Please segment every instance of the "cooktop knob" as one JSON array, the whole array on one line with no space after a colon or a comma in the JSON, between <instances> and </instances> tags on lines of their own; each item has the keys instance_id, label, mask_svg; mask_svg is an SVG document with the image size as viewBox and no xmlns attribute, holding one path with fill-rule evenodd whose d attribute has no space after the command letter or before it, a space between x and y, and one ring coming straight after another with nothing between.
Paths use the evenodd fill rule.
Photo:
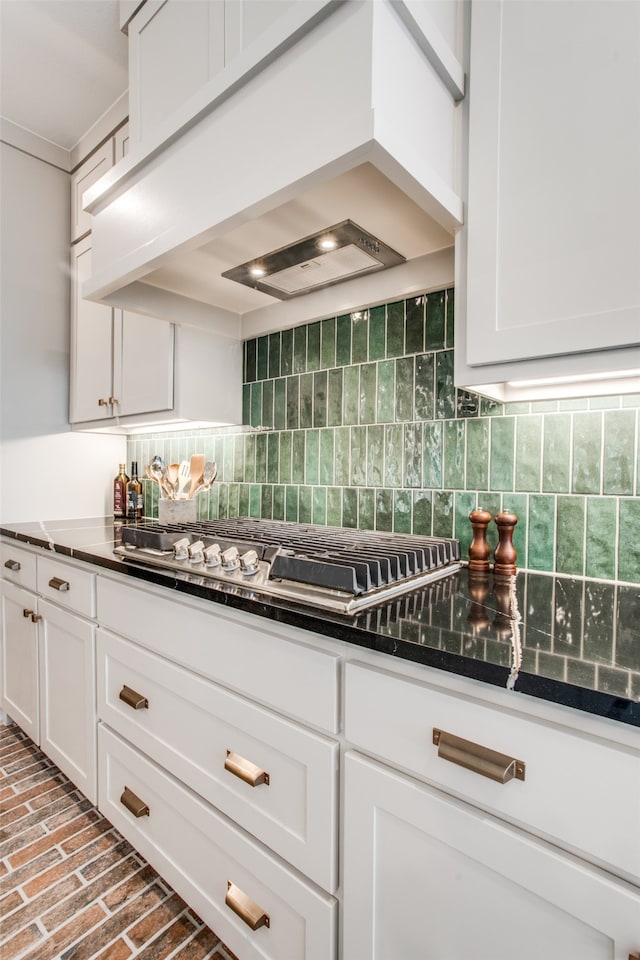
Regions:
<instances>
[{"instance_id":1,"label":"cooktop knob","mask_svg":"<svg viewBox=\"0 0 640 960\"><path fill-rule=\"evenodd\" d=\"M176 541L173 546L175 558L177 560L183 560L189 558L189 550L190 542L188 538L183 538L183 539Z\"/></svg>"},{"instance_id":2,"label":"cooktop knob","mask_svg":"<svg viewBox=\"0 0 640 960\"><path fill-rule=\"evenodd\" d=\"M248 576L256 574L258 571L258 559L257 552L251 548L240 557L240 565L243 573Z\"/></svg>"},{"instance_id":3,"label":"cooktop knob","mask_svg":"<svg viewBox=\"0 0 640 960\"><path fill-rule=\"evenodd\" d=\"M199 540L189 545L189 555L191 563L200 563L204 562L204 546L203 541Z\"/></svg>"},{"instance_id":4,"label":"cooktop knob","mask_svg":"<svg viewBox=\"0 0 640 960\"><path fill-rule=\"evenodd\" d=\"M239 554L237 547L231 546L222 552L222 561L223 569L230 572L238 569L240 565Z\"/></svg>"},{"instance_id":5,"label":"cooktop knob","mask_svg":"<svg viewBox=\"0 0 640 960\"><path fill-rule=\"evenodd\" d=\"M204 550L204 558L207 567L216 567L221 565L221 551L220 547L217 543L209 546Z\"/></svg>"}]
</instances>

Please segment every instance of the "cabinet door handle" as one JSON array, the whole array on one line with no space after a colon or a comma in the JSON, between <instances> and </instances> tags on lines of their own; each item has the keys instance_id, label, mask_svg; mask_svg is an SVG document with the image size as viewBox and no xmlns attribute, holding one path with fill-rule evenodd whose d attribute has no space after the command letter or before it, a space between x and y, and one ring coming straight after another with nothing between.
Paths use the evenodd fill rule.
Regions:
<instances>
[{"instance_id":1,"label":"cabinet door handle","mask_svg":"<svg viewBox=\"0 0 640 960\"><path fill-rule=\"evenodd\" d=\"M111 405L115 405L119 403L118 399L111 395L108 399L108 403Z\"/></svg>"},{"instance_id":2,"label":"cabinet door handle","mask_svg":"<svg viewBox=\"0 0 640 960\"><path fill-rule=\"evenodd\" d=\"M24 608L23 609L23 616L24 618L28 618L33 617L34 613L34 611Z\"/></svg>"},{"instance_id":3,"label":"cabinet door handle","mask_svg":"<svg viewBox=\"0 0 640 960\"><path fill-rule=\"evenodd\" d=\"M524 781L525 777L525 763L521 761L483 746L458 737L437 728L433 728L433 743L438 746L438 756L449 761L503 784L514 778Z\"/></svg>"},{"instance_id":4,"label":"cabinet door handle","mask_svg":"<svg viewBox=\"0 0 640 960\"><path fill-rule=\"evenodd\" d=\"M48 584L50 587L60 592L65 592L69 591L70 587L70 583L67 581L57 577L53 577L49 580Z\"/></svg>"},{"instance_id":5,"label":"cabinet door handle","mask_svg":"<svg viewBox=\"0 0 640 960\"><path fill-rule=\"evenodd\" d=\"M108 406L109 404L108 400L104 398L99 398L98 401L98 406L102 407L104 406Z\"/></svg>"},{"instance_id":6,"label":"cabinet door handle","mask_svg":"<svg viewBox=\"0 0 640 960\"><path fill-rule=\"evenodd\" d=\"M9 559L4 562L4 567L12 571L19 571L21 568L21 563L13 559Z\"/></svg>"},{"instance_id":7,"label":"cabinet door handle","mask_svg":"<svg viewBox=\"0 0 640 960\"><path fill-rule=\"evenodd\" d=\"M149 807L134 793L126 785L120 798L120 802L137 818L150 815Z\"/></svg>"},{"instance_id":8,"label":"cabinet door handle","mask_svg":"<svg viewBox=\"0 0 640 960\"><path fill-rule=\"evenodd\" d=\"M124 684L118 698L129 706L136 710L149 707L149 703L148 699L131 688Z\"/></svg>"},{"instance_id":9,"label":"cabinet door handle","mask_svg":"<svg viewBox=\"0 0 640 960\"><path fill-rule=\"evenodd\" d=\"M257 786L261 784L269 785L270 781L269 774L250 761L227 749L225 764L225 770L247 783L253 787Z\"/></svg>"},{"instance_id":10,"label":"cabinet door handle","mask_svg":"<svg viewBox=\"0 0 640 960\"><path fill-rule=\"evenodd\" d=\"M227 893L225 899L225 904L243 920L252 930L256 930L263 926L270 927L270 918L259 905L253 901L238 887L230 881L228 881L227 888Z\"/></svg>"},{"instance_id":11,"label":"cabinet door handle","mask_svg":"<svg viewBox=\"0 0 640 960\"><path fill-rule=\"evenodd\" d=\"M42 615L37 614L33 611L31 614L31 619L33 623L37 623L41 622L43 618Z\"/></svg>"}]
</instances>

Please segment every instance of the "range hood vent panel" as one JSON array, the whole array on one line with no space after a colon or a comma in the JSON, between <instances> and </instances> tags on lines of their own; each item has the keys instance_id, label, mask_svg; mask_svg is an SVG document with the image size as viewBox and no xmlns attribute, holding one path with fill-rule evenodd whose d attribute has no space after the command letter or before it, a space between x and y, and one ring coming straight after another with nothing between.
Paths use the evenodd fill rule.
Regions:
<instances>
[{"instance_id":1,"label":"range hood vent panel","mask_svg":"<svg viewBox=\"0 0 640 960\"><path fill-rule=\"evenodd\" d=\"M327 287L348 279L402 263L405 258L351 221L347 220L286 247L257 258L224 272L222 276L258 290L280 299L285 300ZM328 243L333 245L329 248L322 245Z\"/></svg>"}]
</instances>

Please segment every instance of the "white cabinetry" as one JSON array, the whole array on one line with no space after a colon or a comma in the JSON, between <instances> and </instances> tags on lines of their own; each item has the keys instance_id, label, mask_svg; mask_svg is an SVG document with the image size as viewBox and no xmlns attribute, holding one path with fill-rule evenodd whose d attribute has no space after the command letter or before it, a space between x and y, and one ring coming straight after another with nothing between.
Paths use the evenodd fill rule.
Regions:
<instances>
[{"instance_id":1,"label":"white cabinetry","mask_svg":"<svg viewBox=\"0 0 640 960\"><path fill-rule=\"evenodd\" d=\"M463 257L467 245L466 279L460 268L457 298L457 383L462 386L623 370L640 366L640 237L637 227L640 217L640 116L637 93L640 83L640 5L622 2L568 3L514 3L494 0L472 3L469 120L469 188L467 224L457 251ZM505 399L517 395L502 388Z\"/></svg>"},{"instance_id":2,"label":"white cabinetry","mask_svg":"<svg viewBox=\"0 0 640 960\"><path fill-rule=\"evenodd\" d=\"M95 614L95 576L87 570L60 560L35 554L7 542L2 542L3 579L0 583L2 606L2 678L1 707L51 758L79 789L93 802L97 802L95 676L95 624L88 619ZM30 580L30 591L12 581Z\"/></svg>"},{"instance_id":3,"label":"white cabinetry","mask_svg":"<svg viewBox=\"0 0 640 960\"><path fill-rule=\"evenodd\" d=\"M126 155L128 146L128 124L125 123L119 130L88 157L75 172L71 179L71 243L76 242L91 231L91 215L83 210L82 199L84 192L95 183L122 158Z\"/></svg>"}]
</instances>

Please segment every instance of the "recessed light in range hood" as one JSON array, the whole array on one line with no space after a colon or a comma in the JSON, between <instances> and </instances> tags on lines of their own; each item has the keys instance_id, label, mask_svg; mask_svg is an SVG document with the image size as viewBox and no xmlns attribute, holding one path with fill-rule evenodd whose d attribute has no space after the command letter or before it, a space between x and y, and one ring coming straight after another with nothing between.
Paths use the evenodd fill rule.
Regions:
<instances>
[{"instance_id":1,"label":"recessed light in range hood","mask_svg":"<svg viewBox=\"0 0 640 960\"><path fill-rule=\"evenodd\" d=\"M404 257L350 220L346 220L297 242L249 261L224 272L222 276L263 292L279 299L285 300L327 287L349 279L400 264L405 261Z\"/></svg>"}]
</instances>

